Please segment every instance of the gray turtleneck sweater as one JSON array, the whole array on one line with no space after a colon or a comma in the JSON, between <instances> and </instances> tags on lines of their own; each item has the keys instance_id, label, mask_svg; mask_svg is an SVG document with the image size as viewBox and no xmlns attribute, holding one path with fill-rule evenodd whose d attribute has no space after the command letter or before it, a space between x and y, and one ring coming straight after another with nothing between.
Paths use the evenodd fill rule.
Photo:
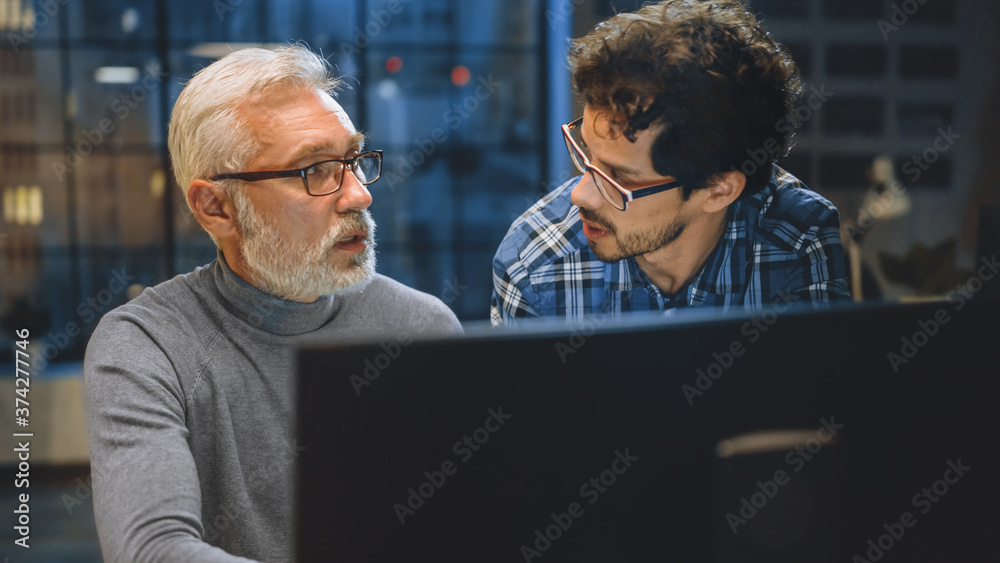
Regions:
<instances>
[{"instance_id":1,"label":"gray turtleneck sweater","mask_svg":"<svg viewBox=\"0 0 1000 563\"><path fill-rule=\"evenodd\" d=\"M378 275L362 290L305 304L283 300L261 292L234 274L221 258L216 262L146 290L136 299L104 316L89 343L84 368L88 411L95 513L104 560L115 562L290 561L293 556L293 474L295 458L310 454L295 445L293 411L294 395L293 350L297 338L336 340L364 336L403 341L416 336L456 334L462 330L454 314L440 300Z\"/></svg>"}]
</instances>

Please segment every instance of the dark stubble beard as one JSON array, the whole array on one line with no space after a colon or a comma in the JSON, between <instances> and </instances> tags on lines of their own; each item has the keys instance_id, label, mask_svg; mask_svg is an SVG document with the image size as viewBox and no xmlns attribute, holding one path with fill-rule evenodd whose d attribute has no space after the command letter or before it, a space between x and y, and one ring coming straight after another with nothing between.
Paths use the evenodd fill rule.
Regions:
<instances>
[{"instance_id":1,"label":"dark stubble beard","mask_svg":"<svg viewBox=\"0 0 1000 563\"><path fill-rule=\"evenodd\" d=\"M302 301L311 297L340 294L363 286L374 276L376 263L375 254L375 225L368 211L364 209L347 214L318 241L287 241L281 239L274 224L258 215L248 197L238 191L233 196L242 239L241 250L253 285L270 294L284 299ZM336 243L353 230L367 231L366 249L348 258L344 264L330 263L330 255Z\"/></svg>"},{"instance_id":2,"label":"dark stubble beard","mask_svg":"<svg viewBox=\"0 0 1000 563\"><path fill-rule=\"evenodd\" d=\"M669 224L619 236L617 226L601 217L591 210L580 208L582 217L608 231L615 243L615 248L609 252L605 249L599 249L598 245L593 241L588 240L588 244L598 259L607 263L613 263L625 259L649 253L669 245L679 238L687 226L687 222L681 219L679 214Z\"/></svg>"}]
</instances>

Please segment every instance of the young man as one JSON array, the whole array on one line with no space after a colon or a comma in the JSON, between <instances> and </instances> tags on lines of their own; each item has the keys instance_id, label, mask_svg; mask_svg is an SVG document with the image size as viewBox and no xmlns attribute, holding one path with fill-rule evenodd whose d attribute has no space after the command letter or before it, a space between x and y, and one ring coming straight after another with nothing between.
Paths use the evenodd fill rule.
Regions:
<instances>
[{"instance_id":1,"label":"young man","mask_svg":"<svg viewBox=\"0 0 1000 563\"><path fill-rule=\"evenodd\" d=\"M801 87L796 68L787 53L760 28L753 16L737 0L669 0L606 20L573 45L570 58L574 87L586 103L583 116L562 127L570 157L583 175L558 188L516 219L495 255L491 320L495 325L509 324L523 317L560 316L575 318L597 313L615 316L632 311L666 311L689 306L759 309L773 303L808 302L818 305L849 298L836 208L773 163L787 152L794 130L792 112ZM764 166L752 160L762 152L768 155Z\"/></svg>"},{"instance_id":2,"label":"young man","mask_svg":"<svg viewBox=\"0 0 1000 563\"><path fill-rule=\"evenodd\" d=\"M218 244L218 261L154 287L104 317L90 341L84 367L88 404L96 521L104 556L107 561L290 561L293 557L294 458L311 454L295 446L293 345L302 336L332 341L364 335L405 342L417 334L449 334L462 330L453 313L441 301L375 274L374 226L366 209L372 200L366 186L380 178L381 153L363 148L364 138L329 93L337 86L327 62L304 48L290 47L275 52L252 48L235 52L200 71L184 88L173 110L168 142L176 175L195 217Z\"/></svg>"}]
</instances>

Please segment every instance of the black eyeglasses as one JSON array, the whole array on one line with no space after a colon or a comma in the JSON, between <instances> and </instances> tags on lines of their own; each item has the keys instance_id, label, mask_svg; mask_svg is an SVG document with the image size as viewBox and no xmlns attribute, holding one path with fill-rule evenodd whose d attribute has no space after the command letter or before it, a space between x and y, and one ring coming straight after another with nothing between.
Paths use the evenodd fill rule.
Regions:
<instances>
[{"instance_id":1,"label":"black eyeglasses","mask_svg":"<svg viewBox=\"0 0 1000 563\"><path fill-rule=\"evenodd\" d=\"M626 210L629 203L635 199L679 187L681 186L677 181L631 190L624 188L593 164L586 149L586 145L579 133L579 129L584 117L581 117L561 127L567 149L574 164L581 173L585 174L589 171L593 173L595 183L603 197L616 208L622 211ZM575 137L579 137L578 141Z\"/></svg>"},{"instance_id":2,"label":"black eyeglasses","mask_svg":"<svg viewBox=\"0 0 1000 563\"><path fill-rule=\"evenodd\" d=\"M314 196L325 196L338 191L342 186L345 167L349 169L362 185L369 185L380 179L383 150L364 152L348 159L332 159L321 161L304 168L276 171L267 171L221 174L213 176L211 180L235 179L251 182L269 179L289 177L300 177L308 194Z\"/></svg>"}]
</instances>

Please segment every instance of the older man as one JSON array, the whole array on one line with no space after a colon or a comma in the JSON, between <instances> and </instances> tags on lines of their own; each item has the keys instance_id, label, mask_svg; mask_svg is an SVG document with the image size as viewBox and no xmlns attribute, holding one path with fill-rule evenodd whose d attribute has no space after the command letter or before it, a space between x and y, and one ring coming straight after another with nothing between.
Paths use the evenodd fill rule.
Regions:
<instances>
[{"instance_id":1,"label":"older man","mask_svg":"<svg viewBox=\"0 0 1000 563\"><path fill-rule=\"evenodd\" d=\"M496 253L491 318L494 324L511 324L524 317L557 316L576 318L595 313L615 316L631 311L671 311L680 307L709 306L755 310L775 303L808 302L818 306L849 298L836 208L773 163L786 152L795 129L794 101L801 88L797 71L787 52L759 27L753 15L736 0L669 0L614 16L574 43L570 58L574 85L586 104L582 116L562 127L567 149L581 176L556 189L515 221Z\"/></svg>"},{"instance_id":2,"label":"older man","mask_svg":"<svg viewBox=\"0 0 1000 563\"><path fill-rule=\"evenodd\" d=\"M195 217L218 245L217 261L159 285L105 316L89 343L85 364L96 518L104 557L109 561L288 561L293 557L293 459L301 454L294 440L292 349L295 339L306 335L331 341L363 335L406 342L414 335L456 333L462 329L452 312L438 300L374 273L374 226L367 209L372 199L366 187L379 178L382 153L364 148L365 139L330 94L337 85L326 62L301 46L273 51L250 49L234 52L197 73L181 92L170 121L169 146L176 175Z\"/></svg>"}]
</instances>

